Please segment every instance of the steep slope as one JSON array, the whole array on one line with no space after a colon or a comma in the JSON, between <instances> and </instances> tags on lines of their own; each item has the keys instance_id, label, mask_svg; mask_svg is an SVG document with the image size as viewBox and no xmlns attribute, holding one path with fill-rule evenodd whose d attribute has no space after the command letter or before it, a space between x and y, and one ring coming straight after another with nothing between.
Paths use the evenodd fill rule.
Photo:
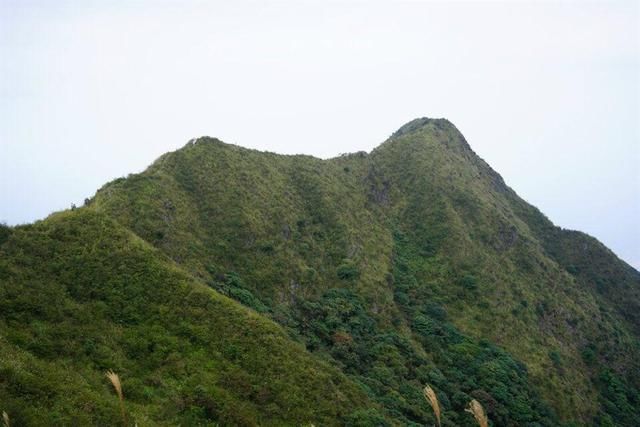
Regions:
<instances>
[{"instance_id":1,"label":"steep slope","mask_svg":"<svg viewBox=\"0 0 640 427\"><path fill-rule=\"evenodd\" d=\"M103 373L112 368L122 377L129 425L301 425L312 422L321 425L349 424L359 419L377 418L376 407L359 388L336 369L312 357L302 346L291 341L277 325L193 279L155 249L105 215L83 209L54 215L36 224L14 228L0 227L0 409L10 414L12 425L119 425L118 403Z\"/></svg>"},{"instance_id":2,"label":"steep slope","mask_svg":"<svg viewBox=\"0 0 640 427\"><path fill-rule=\"evenodd\" d=\"M514 207L542 243L547 254L578 280L582 284L587 286L609 303L609 308L615 311L619 318L626 319L628 326L634 330L636 335L640 335L640 288L636 285L640 280L640 273L622 261L612 252L601 243L592 237L578 231L560 229L556 227L534 208L513 200Z\"/></svg>"},{"instance_id":3,"label":"steep slope","mask_svg":"<svg viewBox=\"0 0 640 427\"><path fill-rule=\"evenodd\" d=\"M495 425L586 423L635 425L635 410L640 404L638 313L640 275L590 237L558 229L505 185L500 176L474 154L460 133L446 120L418 119L407 124L370 154L358 153L324 161L306 156L283 156L244 149L209 138L195 139L182 149L162 156L145 172L109 183L90 202L88 208L105 213L162 251L189 272L212 287L280 323L309 350L343 370L380 404L391 421L406 425L432 420L419 391L425 382L434 384L443 402L445 421L457 425L472 425L462 409L472 396L484 403Z\"/></svg>"},{"instance_id":4,"label":"steep slope","mask_svg":"<svg viewBox=\"0 0 640 427\"><path fill-rule=\"evenodd\" d=\"M638 404L639 367L637 323L628 307L637 306L640 281L637 272L614 257L592 238L590 246L600 250L596 270L610 285L607 294L597 293L585 277L568 266L570 253L585 253L583 242L575 238L573 233L556 228L542 215L515 195L495 172L474 154L460 133L449 122L424 120L410 122L374 153L386 179L403 187L398 193L404 225L416 250L423 253L414 259L418 282L422 284L408 293L412 303L442 298L455 323L464 331L500 344L526 363L541 392L556 409L561 418L588 421L591 411L600 410L599 421L605 423L613 417L618 425L634 425L634 409ZM454 294L447 287L456 282L464 289ZM540 224L544 224L545 234L541 233ZM600 400L600 409L592 404Z\"/></svg>"}]
</instances>

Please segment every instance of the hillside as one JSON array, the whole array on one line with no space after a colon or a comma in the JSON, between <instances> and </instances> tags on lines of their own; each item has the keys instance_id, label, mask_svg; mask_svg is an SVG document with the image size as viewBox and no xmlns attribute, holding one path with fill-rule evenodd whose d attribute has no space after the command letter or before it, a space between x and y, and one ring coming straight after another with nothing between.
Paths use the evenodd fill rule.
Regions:
<instances>
[{"instance_id":1,"label":"hillside","mask_svg":"<svg viewBox=\"0 0 640 427\"><path fill-rule=\"evenodd\" d=\"M107 183L83 208L53 216L33 225L4 229L0 242L0 339L6 342L1 351L0 400L27 424L47 424L42 408L64 423L103 423L117 417L117 403L102 376L105 369L116 369L131 392L129 409L140 425L216 423L254 425L282 424L423 425L434 421L420 390L426 382L434 386L443 406L443 425L475 425L463 409L472 397L483 403L494 426L537 425L636 425L640 395L640 275L595 239L581 233L561 229L516 195L490 167L475 154L458 130L444 119L417 119L403 126L375 150L322 160L307 156L287 156L248 150L205 136L159 158L146 171ZM54 396L38 407L31 402L37 393Z\"/></svg>"},{"instance_id":2,"label":"hillside","mask_svg":"<svg viewBox=\"0 0 640 427\"><path fill-rule=\"evenodd\" d=\"M129 420L140 425L300 425L313 421L328 425L342 424L375 407L358 387L335 369L311 356L303 347L287 338L280 327L188 276L163 255L104 215L84 210L57 214L44 221L10 230L0 249L0 341L0 400L3 410L11 415L12 425L117 425L120 419L117 400L104 376L106 369L113 369L122 376Z\"/></svg>"}]
</instances>

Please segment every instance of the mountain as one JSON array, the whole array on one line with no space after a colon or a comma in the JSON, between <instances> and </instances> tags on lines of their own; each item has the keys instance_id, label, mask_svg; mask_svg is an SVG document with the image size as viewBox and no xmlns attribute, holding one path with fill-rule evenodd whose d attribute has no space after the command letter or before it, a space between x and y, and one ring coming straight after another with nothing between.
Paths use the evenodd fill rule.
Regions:
<instances>
[{"instance_id":1,"label":"mountain","mask_svg":"<svg viewBox=\"0 0 640 427\"><path fill-rule=\"evenodd\" d=\"M424 383L433 385L443 408L443 425L474 426L473 418L463 410L472 398L481 402L494 426L610 425L635 426L640 398L640 275L594 238L579 232L560 229L515 193L472 149L457 129L447 120L422 118L407 123L371 153L360 152L326 160L301 155L287 156L249 150L206 137L194 139L181 149L162 156L143 172L105 184L82 208L55 214L34 224L0 230L0 402L18 425L107 424L119 421L118 403L103 372L113 368L122 378L128 422L142 425L433 425L433 415L422 394Z\"/></svg>"}]
</instances>

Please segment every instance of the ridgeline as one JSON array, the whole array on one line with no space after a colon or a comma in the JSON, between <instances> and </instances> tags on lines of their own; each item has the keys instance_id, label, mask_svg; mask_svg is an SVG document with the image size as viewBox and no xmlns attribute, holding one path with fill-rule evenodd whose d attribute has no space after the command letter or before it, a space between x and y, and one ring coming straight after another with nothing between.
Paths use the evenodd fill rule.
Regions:
<instances>
[{"instance_id":1,"label":"ridgeline","mask_svg":"<svg viewBox=\"0 0 640 427\"><path fill-rule=\"evenodd\" d=\"M287 156L250 150L205 137L193 140L179 150L163 155L145 171L105 184L83 207L55 214L33 224L0 229L0 409L9 413L13 425L274 425L421 426L435 424L434 416L421 391L429 383L441 401L443 426L473 426L476 422L464 409L472 398L482 403L493 426L637 426L640 403L640 274L595 239L583 233L560 229L515 193L474 151L448 120L423 118L407 123L371 153L357 153L326 160L301 155ZM112 368L122 379L127 420L122 420L117 399L103 373Z\"/></svg>"}]
</instances>

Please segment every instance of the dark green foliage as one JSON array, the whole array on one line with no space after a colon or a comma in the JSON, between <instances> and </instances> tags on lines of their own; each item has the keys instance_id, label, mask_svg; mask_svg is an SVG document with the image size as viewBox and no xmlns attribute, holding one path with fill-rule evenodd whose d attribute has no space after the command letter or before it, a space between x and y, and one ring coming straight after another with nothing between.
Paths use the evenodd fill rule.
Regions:
<instances>
[{"instance_id":1,"label":"dark green foliage","mask_svg":"<svg viewBox=\"0 0 640 427\"><path fill-rule=\"evenodd\" d=\"M479 342L463 334L453 325L446 320L446 313L442 307L436 303L423 300L414 296L410 298L402 298L399 302L407 316L412 319L412 327L424 349L432 355L438 374L427 380L439 389L441 396L446 394L448 404L444 405L445 410L462 413L471 398L476 398L483 404L490 419L497 425L525 425L536 421L540 425L554 425L555 416L549 406L541 401L539 392L529 379L526 367L503 350L485 341ZM396 282L417 282L410 268L416 251L412 251L407 239L401 233L396 233L396 265L394 272L397 277ZM476 278L467 273L460 280L460 284L467 289L475 289Z\"/></svg>"},{"instance_id":2,"label":"dark green foliage","mask_svg":"<svg viewBox=\"0 0 640 427\"><path fill-rule=\"evenodd\" d=\"M342 264L339 265L336 271L338 278L342 280L348 281L352 281L357 279L360 274L358 269L356 265L350 260L344 260Z\"/></svg>"},{"instance_id":3,"label":"dark green foliage","mask_svg":"<svg viewBox=\"0 0 640 427\"><path fill-rule=\"evenodd\" d=\"M592 365L596 360L596 353L593 347L594 346L589 346L585 348L584 348L581 353L583 359L588 365Z\"/></svg>"},{"instance_id":4,"label":"dark green foliage","mask_svg":"<svg viewBox=\"0 0 640 427\"><path fill-rule=\"evenodd\" d=\"M628 382L610 370L604 370L600 375L598 379L598 385L602 392L602 398L605 414L604 419L614 420L616 424L631 426L637 424L638 418L638 408L640 408L640 394L638 390L629 386Z\"/></svg>"},{"instance_id":5,"label":"dark green foliage","mask_svg":"<svg viewBox=\"0 0 640 427\"><path fill-rule=\"evenodd\" d=\"M553 350L549 352L549 357L551 360L555 368L558 369L562 366L561 358L560 354L557 351Z\"/></svg>"},{"instance_id":6,"label":"dark green foliage","mask_svg":"<svg viewBox=\"0 0 640 427\"><path fill-rule=\"evenodd\" d=\"M0 223L0 245L2 245L9 237L11 233L11 230L7 225Z\"/></svg>"},{"instance_id":7,"label":"dark green foliage","mask_svg":"<svg viewBox=\"0 0 640 427\"><path fill-rule=\"evenodd\" d=\"M477 287L477 281L476 279L473 275L469 274L464 275L459 281L459 284L466 290L470 290L468 291L475 290Z\"/></svg>"},{"instance_id":8,"label":"dark green foliage","mask_svg":"<svg viewBox=\"0 0 640 427\"><path fill-rule=\"evenodd\" d=\"M236 300L246 306L251 308L260 313L265 313L269 311L265 305L247 289L245 284L237 274L232 272L220 277L221 281L211 281L210 285L219 292Z\"/></svg>"}]
</instances>

